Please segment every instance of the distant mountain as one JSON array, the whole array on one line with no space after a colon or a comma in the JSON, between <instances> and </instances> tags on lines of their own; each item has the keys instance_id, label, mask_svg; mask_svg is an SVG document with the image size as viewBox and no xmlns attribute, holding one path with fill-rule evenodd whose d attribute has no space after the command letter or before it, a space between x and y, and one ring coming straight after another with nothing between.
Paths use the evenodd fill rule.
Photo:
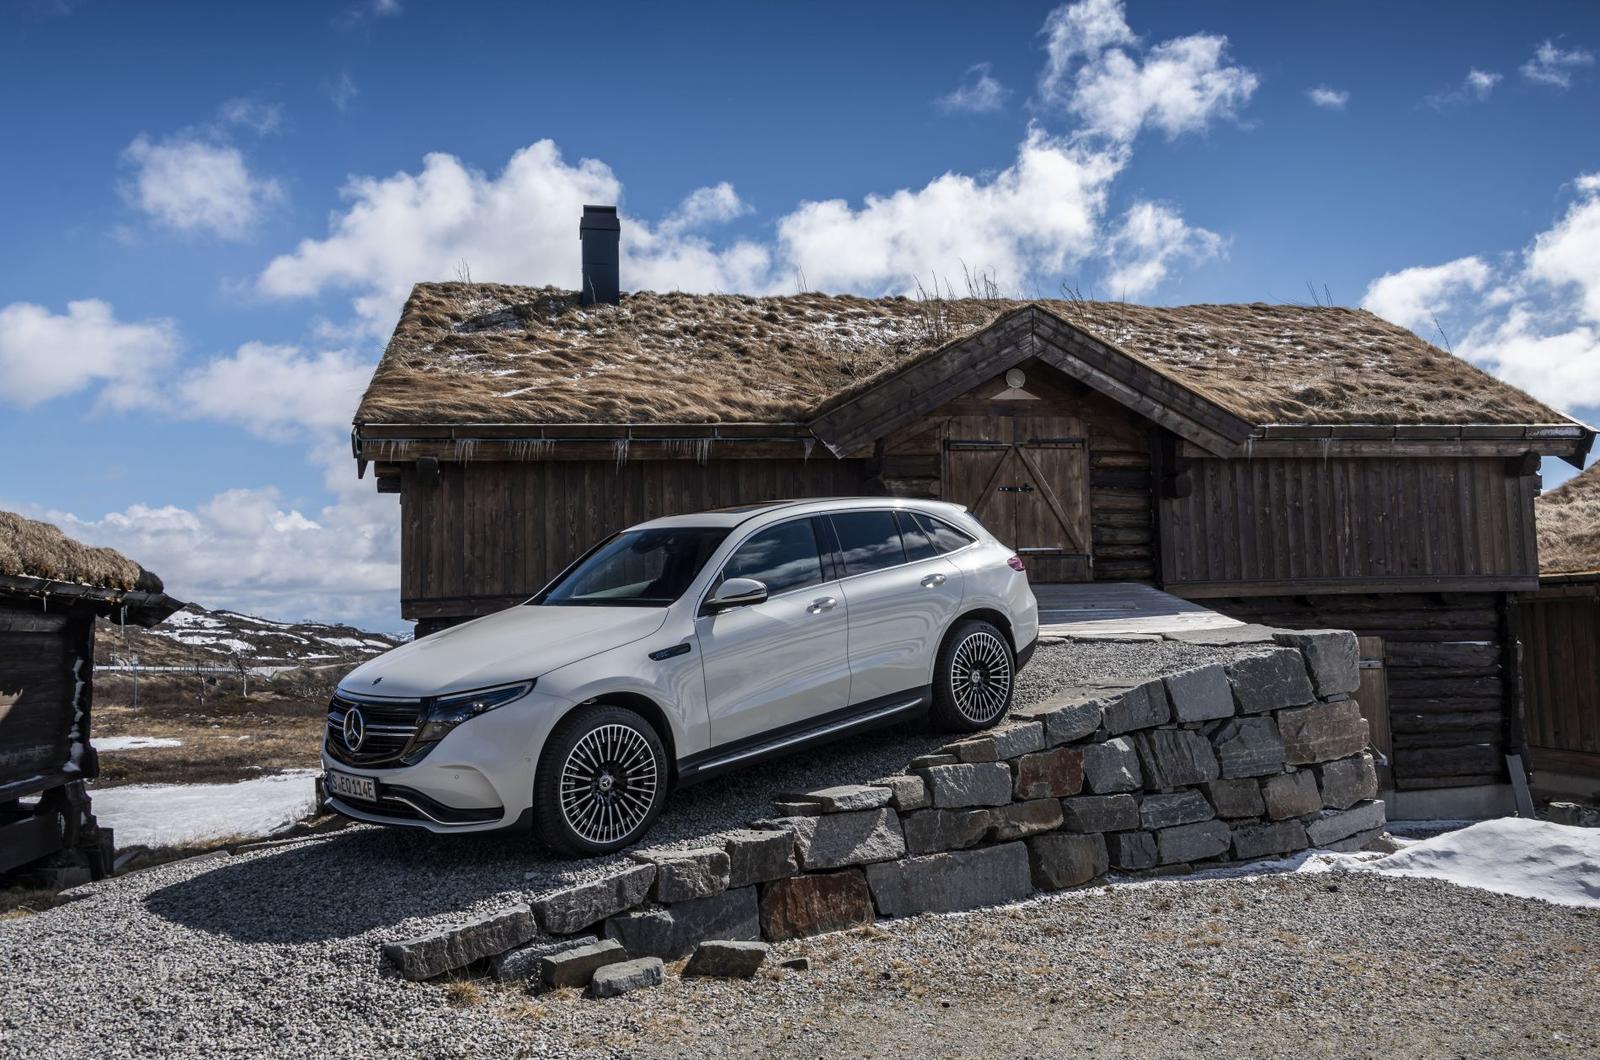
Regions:
<instances>
[{"instance_id":1,"label":"distant mountain","mask_svg":"<svg viewBox=\"0 0 1600 1060\"><path fill-rule=\"evenodd\" d=\"M368 632L345 625L308 622L280 622L225 610L210 610L191 603L150 630L101 621L97 626L96 661L98 665L136 665L143 667L244 665L254 667L353 665L407 641L410 637Z\"/></svg>"}]
</instances>

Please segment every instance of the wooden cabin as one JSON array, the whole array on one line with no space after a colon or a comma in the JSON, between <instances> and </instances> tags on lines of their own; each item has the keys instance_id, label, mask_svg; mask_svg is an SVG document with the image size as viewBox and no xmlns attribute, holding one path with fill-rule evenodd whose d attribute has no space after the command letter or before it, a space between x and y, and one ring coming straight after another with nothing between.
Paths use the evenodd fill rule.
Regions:
<instances>
[{"instance_id":1,"label":"wooden cabin","mask_svg":"<svg viewBox=\"0 0 1600 1060\"><path fill-rule=\"evenodd\" d=\"M1398 327L1360 310L1265 304L1159 308L1087 301L631 294L611 303L552 289L441 283L416 286L357 412L352 444L359 471L374 469L378 491L401 495L403 613L423 633L521 601L604 534L655 515L782 497L884 493L959 501L1023 554L1034 581L1139 580L1251 620L1356 629L1387 678L1394 783L1403 790L1483 787L1499 798L1517 693L1515 595L1539 585L1533 515L1541 456L1583 461L1595 432Z\"/></svg>"},{"instance_id":2,"label":"wooden cabin","mask_svg":"<svg viewBox=\"0 0 1600 1060\"><path fill-rule=\"evenodd\" d=\"M1541 572L1538 590L1518 594L1522 633L1525 707L1523 731L1537 789L1556 794L1576 794L1600 801L1600 463L1537 499L1536 506Z\"/></svg>"},{"instance_id":3,"label":"wooden cabin","mask_svg":"<svg viewBox=\"0 0 1600 1060\"><path fill-rule=\"evenodd\" d=\"M160 579L112 549L86 547L50 525L0 511L0 875L22 871L44 885L64 885L109 873L112 834L97 826L84 784L98 774L98 760L91 741L95 618L150 627L183 606L164 592Z\"/></svg>"}]
</instances>

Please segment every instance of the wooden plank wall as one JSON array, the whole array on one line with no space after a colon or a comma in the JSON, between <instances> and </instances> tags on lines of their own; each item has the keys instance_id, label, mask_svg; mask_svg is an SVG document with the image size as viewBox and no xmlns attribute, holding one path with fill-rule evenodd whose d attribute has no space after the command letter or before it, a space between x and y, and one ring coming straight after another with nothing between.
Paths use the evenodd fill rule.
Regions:
<instances>
[{"instance_id":1,"label":"wooden plank wall","mask_svg":"<svg viewBox=\"0 0 1600 1060\"><path fill-rule=\"evenodd\" d=\"M0 610L0 785L39 774L57 773L68 761L75 717L73 665L73 628L66 617Z\"/></svg>"},{"instance_id":2,"label":"wooden plank wall","mask_svg":"<svg viewBox=\"0 0 1600 1060\"><path fill-rule=\"evenodd\" d=\"M1600 778L1600 578L1593 585L1552 588L1520 596L1522 629L1526 743L1532 767Z\"/></svg>"},{"instance_id":3,"label":"wooden plank wall","mask_svg":"<svg viewBox=\"0 0 1600 1060\"><path fill-rule=\"evenodd\" d=\"M402 615L408 619L464 617L498 610L533 594L566 565L610 532L657 516L780 498L851 495L865 492L867 461L839 460L824 454L805 460L696 459L636 461L546 461L443 463L433 484L420 480L413 464L402 468Z\"/></svg>"},{"instance_id":4,"label":"wooden plank wall","mask_svg":"<svg viewBox=\"0 0 1600 1060\"><path fill-rule=\"evenodd\" d=\"M1495 458L1398 459L1371 458L1188 460L1185 469L1192 488L1188 496L1161 499L1164 584L1173 590L1204 589L1223 596L1240 593L1240 583L1255 583L1267 592L1328 588L1333 582L1366 583L1374 589L1411 580L1431 578L1531 579L1538 574L1532 504L1538 488L1537 476L1508 474L1506 460Z\"/></svg>"},{"instance_id":5,"label":"wooden plank wall","mask_svg":"<svg viewBox=\"0 0 1600 1060\"><path fill-rule=\"evenodd\" d=\"M1383 637L1396 787L1410 789L1505 783L1504 758L1508 740L1509 700L1503 669L1504 594L1344 594L1307 597L1250 597L1206 602L1235 618L1294 628L1337 628L1354 630L1360 637Z\"/></svg>"}]
</instances>

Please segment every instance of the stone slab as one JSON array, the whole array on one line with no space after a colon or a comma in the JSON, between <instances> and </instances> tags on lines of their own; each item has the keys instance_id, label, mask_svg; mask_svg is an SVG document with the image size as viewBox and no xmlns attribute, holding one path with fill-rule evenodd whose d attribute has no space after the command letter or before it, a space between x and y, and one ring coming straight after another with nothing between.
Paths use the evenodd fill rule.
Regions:
<instances>
[{"instance_id":1,"label":"stone slab","mask_svg":"<svg viewBox=\"0 0 1600 1060\"><path fill-rule=\"evenodd\" d=\"M1013 780L1009 766L1000 762L933 766L921 771L928 785L933 806L937 808L955 808L997 806L1007 804L1012 798Z\"/></svg>"},{"instance_id":2,"label":"stone slab","mask_svg":"<svg viewBox=\"0 0 1600 1060\"><path fill-rule=\"evenodd\" d=\"M901 822L907 854L918 855L976 846L990 831L992 810L987 808L953 810L933 809L914 812L904 816Z\"/></svg>"},{"instance_id":3,"label":"stone slab","mask_svg":"<svg viewBox=\"0 0 1600 1060\"><path fill-rule=\"evenodd\" d=\"M1386 824L1385 804L1379 800L1359 804L1347 810L1324 810L1308 824L1306 830L1311 844L1317 847L1328 847L1362 832L1380 829Z\"/></svg>"},{"instance_id":4,"label":"stone slab","mask_svg":"<svg viewBox=\"0 0 1600 1060\"><path fill-rule=\"evenodd\" d=\"M545 932L555 935L575 934L612 916L640 904L649 892L655 878L655 865L641 864L624 868L597 879L539 897L530 904Z\"/></svg>"},{"instance_id":5,"label":"stone slab","mask_svg":"<svg viewBox=\"0 0 1600 1060\"><path fill-rule=\"evenodd\" d=\"M1274 635L1274 643L1299 650L1302 654L1317 695L1324 698L1356 692L1360 684L1358 639L1353 632L1346 630L1305 630L1301 631L1280 631Z\"/></svg>"},{"instance_id":6,"label":"stone slab","mask_svg":"<svg viewBox=\"0 0 1600 1060\"><path fill-rule=\"evenodd\" d=\"M596 971L591 979L587 993L592 998L601 999L618 997L638 989L658 986L664 981L664 965L661 959L654 957L645 957L608 965Z\"/></svg>"},{"instance_id":7,"label":"stone slab","mask_svg":"<svg viewBox=\"0 0 1600 1060\"><path fill-rule=\"evenodd\" d=\"M1246 777L1234 779L1219 779L1208 783L1205 788L1218 816L1228 818L1259 817L1265 813L1265 804L1261 794L1260 782L1253 778Z\"/></svg>"},{"instance_id":8,"label":"stone slab","mask_svg":"<svg viewBox=\"0 0 1600 1060\"><path fill-rule=\"evenodd\" d=\"M926 782L921 776L907 774L888 777L874 781L874 785L887 788L892 793L889 805L902 813L927 808L932 805Z\"/></svg>"},{"instance_id":9,"label":"stone slab","mask_svg":"<svg viewBox=\"0 0 1600 1060\"><path fill-rule=\"evenodd\" d=\"M609 939L547 955L539 961L539 980L541 989L547 990L582 987L588 984L594 972L601 967L626 959L627 955L621 943Z\"/></svg>"},{"instance_id":10,"label":"stone slab","mask_svg":"<svg viewBox=\"0 0 1600 1060\"><path fill-rule=\"evenodd\" d=\"M1190 790L1166 794L1147 794L1140 804L1140 825L1147 831L1210 820L1215 816L1213 807L1199 791Z\"/></svg>"},{"instance_id":11,"label":"stone slab","mask_svg":"<svg viewBox=\"0 0 1600 1060\"><path fill-rule=\"evenodd\" d=\"M1304 827L1297 819L1269 823L1238 823L1233 826L1233 851L1236 858L1245 859L1282 855L1304 850L1308 845L1308 838Z\"/></svg>"},{"instance_id":12,"label":"stone slab","mask_svg":"<svg viewBox=\"0 0 1600 1060\"><path fill-rule=\"evenodd\" d=\"M1209 741L1199 733L1188 729L1156 729L1133 736L1138 751L1145 787L1161 790L1171 790L1216 779L1220 771L1217 757Z\"/></svg>"},{"instance_id":13,"label":"stone slab","mask_svg":"<svg viewBox=\"0 0 1600 1060\"><path fill-rule=\"evenodd\" d=\"M1084 884L1105 874L1109 867L1106 837L1098 834L1084 835L1053 833L1035 837L1027 842L1031 879L1035 887L1041 890L1058 890Z\"/></svg>"},{"instance_id":14,"label":"stone slab","mask_svg":"<svg viewBox=\"0 0 1600 1060\"><path fill-rule=\"evenodd\" d=\"M1009 841L1039 834L1059 828L1063 822L1063 812L1059 799L1046 798L1014 803L988 810L990 825L986 838L990 841Z\"/></svg>"},{"instance_id":15,"label":"stone slab","mask_svg":"<svg viewBox=\"0 0 1600 1060\"><path fill-rule=\"evenodd\" d=\"M1014 794L1017 799L1059 798L1074 795L1081 791L1084 782L1082 749L1064 746L1023 755L1016 761Z\"/></svg>"},{"instance_id":16,"label":"stone slab","mask_svg":"<svg viewBox=\"0 0 1600 1060\"><path fill-rule=\"evenodd\" d=\"M1122 871L1138 871L1152 868L1156 865L1158 852L1156 838L1152 833L1141 831L1111 833L1105 836L1110 864Z\"/></svg>"},{"instance_id":17,"label":"stone slab","mask_svg":"<svg viewBox=\"0 0 1600 1060\"><path fill-rule=\"evenodd\" d=\"M1140 827L1139 803L1131 793L1098 796L1092 795L1067 798L1061 801L1064 819L1063 827L1067 832L1082 833L1095 833L1134 829Z\"/></svg>"},{"instance_id":18,"label":"stone slab","mask_svg":"<svg viewBox=\"0 0 1600 1060\"><path fill-rule=\"evenodd\" d=\"M1260 655L1245 656L1226 665L1238 713L1251 714L1312 703L1316 697L1300 651L1290 648L1275 648Z\"/></svg>"},{"instance_id":19,"label":"stone slab","mask_svg":"<svg viewBox=\"0 0 1600 1060\"><path fill-rule=\"evenodd\" d=\"M1231 846L1232 836L1229 826L1221 821L1214 820L1200 823L1181 825L1156 832L1159 864L1164 865L1201 861L1217 857L1228 852Z\"/></svg>"},{"instance_id":20,"label":"stone slab","mask_svg":"<svg viewBox=\"0 0 1600 1060\"><path fill-rule=\"evenodd\" d=\"M844 930L871 923L876 917L865 875L853 869L839 872L803 875L775 881L761 888L759 916L762 937L772 941L780 941Z\"/></svg>"},{"instance_id":21,"label":"stone slab","mask_svg":"<svg viewBox=\"0 0 1600 1060\"><path fill-rule=\"evenodd\" d=\"M796 847L801 867L807 871L817 871L898 858L905 854L905 844L898 816L892 809L884 808L801 819L803 823L795 828ZM948 766L939 769L961 769L970 767ZM1004 766L996 766L1009 776Z\"/></svg>"},{"instance_id":22,"label":"stone slab","mask_svg":"<svg viewBox=\"0 0 1600 1060\"><path fill-rule=\"evenodd\" d=\"M682 973L684 977L751 978L765 961L769 953L769 947L766 943L754 941L709 940L698 945Z\"/></svg>"},{"instance_id":23,"label":"stone slab","mask_svg":"<svg viewBox=\"0 0 1600 1060\"><path fill-rule=\"evenodd\" d=\"M1378 784L1373 757L1366 753L1322 764L1316 767L1323 806L1336 809L1346 809L1361 801L1376 797Z\"/></svg>"},{"instance_id":24,"label":"stone slab","mask_svg":"<svg viewBox=\"0 0 1600 1060\"><path fill-rule=\"evenodd\" d=\"M1220 724L1210 737L1219 765L1220 777L1228 779L1275 774L1281 772L1285 764L1285 750L1275 721L1269 717L1232 718Z\"/></svg>"},{"instance_id":25,"label":"stone slab","mask_svg":"<svg viewBox=\"0 0 1600 1060\"><path fill-rule=\"evenodd\" d=\"M655 956L670 960L689 955L698 943L707 939L753 940L761 937L757 896L755 887L747 887L710 897L677 903L663 908L644 909L615 916L606 921L605 936L622 943L629 954Z\"/></svg>"},{"instance_id":26,"label":"stone slab","mask_svg":"<svg viewBox=\"0 0 1600 1060\"><path fill-rule=\"evenodd\" d=\"M1267 817L1279 821L1316 812L1322 808L1322 799L1313 773L1308 770L1300 770L1296 772L1280 774L1267 778L1262 785L1262 793Z\"/></svg>"},{"instance_id":27,"label":"stone slab","mask_svg":"<svg viewBox=\"0 0 1600 1060\"><path fill-rule=\"evenodd\" d=\"M730 876L730 859L724 848L717 847L686 849L672 848L641 851L631 855L635 860L656 866L656 877L652 892L656 900L668 903L686 901L720 893L728 888Z\"/></svg>"},{"instance_id":28,"label":"stone slab","mask_svg":"<svg viewBox=\"0 0 1600 1060\"><path fill-rule=\"evenodd\" d=\"M723 835L724 848L729 860L729 889L738 888L792 875L798 871L793 829L783 828L774 830L742 829Z\"/></svg>"},{"instance_id":29,"label":"stone slab","mask_svg":"<svg viewBox=\"0 0 1600 1060\"><path fill-rule=\"evenodd\" d=\"M1137 748L1130 737L1119 737L1100 743L1083 746L1083 766L1086 786L1091 793L1100 794L1135 791L1144 785Z\"/></svg>"},{"instance_id":30,"label":"stone slab","mask_svg":"<svg viewBox=\"0 0 1600 1060\"><path fill-rule=\"evenodd\" d=\"M1219 664L1211 664L1167 676L1163 678L1175 720L1183 723L1231 717L1235 708L1232 691L1224 668Z\"/></svg>"},{"instance_id":31,"label":"stone slab","mask_svg":"<svg viewBox=\"0 0 1600 1060\"><path fill-rule=\"evenodd\" d=\"M1277 720L1285 750L1286 761L1292 764L1307 764L1325 762L1358 754L1366 748L1368 740L1368 727L1357 702L1352 699L1279 711Z\"/></svg>"},{"instance_id":32,"label":"stone slab","mask_svg":"<svg viewBox=\"0 0 1600 1060\"><path fill-rule=\"evenodd\" d=\"M1018 900L1033 894L1027 849L1021 842L1014 842L970 850L950 852L867 866L867 881L878 912L886 916L904 916L926 912L955 912Z\"/></svg>"},{"instance_id":33,"label":"stone slab","mask_svg":"<svg viewBox=\"0 0 1600 1060\"><path fill-rule=\"evenodd\" d=\"M528 942L537 935L539 929L529 905L520 904L424 935L382 945L382 953L403 977L410 980L428 979L463 967L493 955L503 953Z\"/></svg>"},{"instance_id":34,"label":"stone slab","mask_svg":"<svg viewBox=\"0 0 1600 1060\"><path fill-rule=\"evenodd\" d=\"M1155 680L1143 683L1112 699L1106 705L1102 724L1107 733L1114 736L1137 729L1150 728L1171 721L1171 710L1163 681Z\"/></svg>"},{"instance_id":35,"label":"stone slab","mask_svg":"<svg viewBox=\"0 0 1600 1060\"><path fill-rule=\"evenodd\" d=\"M490 973L495 980L503 982L521 981L533 979L539 975L541 958L596 943L600 940L595 935L584 935L558 940L539 940L492 957L490 961Z\"/></svg>"}]
</instances>

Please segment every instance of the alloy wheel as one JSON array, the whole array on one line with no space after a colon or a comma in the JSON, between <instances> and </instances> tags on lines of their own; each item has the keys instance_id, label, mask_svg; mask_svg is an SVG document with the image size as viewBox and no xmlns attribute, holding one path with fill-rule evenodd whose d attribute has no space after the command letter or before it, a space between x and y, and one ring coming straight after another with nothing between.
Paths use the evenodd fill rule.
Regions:
<instances>
[{"instance_id":1,"label":"alloy wheel","mask_svg":"<svg viewBox=\"0 0 1600 1060\"><path fill-rule=\"evenodd\" d=\"M950 689L955 706L962 716L974 724L984 724L999 716L1008 702L1012 680L1012 664L1006 647L993 633L981 630L972 633L959 642L952 656L950 671Z\"/></svg>"},{"instance_id":2,"label":"alloy wheel","mask_svg":"<svg viewBox=\"0 0 1600 1060\"><path fill-rule=\"evenodd\" d=\"M560 808L567 824L581 839L594 844L609 844L629 836L647 818L658 796L659 780L656 758L644 735L628 725L608 723L596 727L577 741L563 764L559 788Z\"/></svg>"}]
</instances>

